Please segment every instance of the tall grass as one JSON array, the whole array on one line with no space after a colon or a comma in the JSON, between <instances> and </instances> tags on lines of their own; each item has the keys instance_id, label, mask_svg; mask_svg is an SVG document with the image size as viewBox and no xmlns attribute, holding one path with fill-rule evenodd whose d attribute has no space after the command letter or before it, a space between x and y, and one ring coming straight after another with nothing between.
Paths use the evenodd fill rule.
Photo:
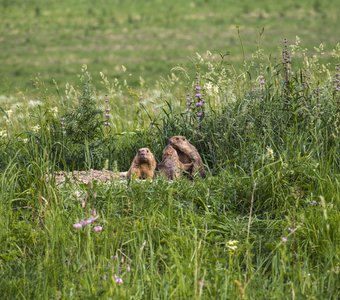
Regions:
<instances>
[{"instance_id":1,"label":"tall grass","mask_svg":"<svg viewBox=\"0 0 340 300\"><path fill-rule=\"evenodd\" d=\"M239 71L210 53L195 60L193 73L179 67L174 69L174 75L158 83L159 93L157 99L148 100L152 90L135 90L117 81L111 83L102 75L105 93L95 90L88 70L83 67L79 87L68 87L66 94L59 92L59 100L46 98L44 103L34 108L26 121L30 126L24 131L13 115L9 116L3 107L6 132L0 139L0 197L1 213L0 293L4 299L76 299L113 298L126 299L335 299L339 297L339 201L340 197L339 154L339 112L338 69L334 66L320 64L316 56L310 56L295 45L283 45L283 62L273 62L257 52ZM159 159L168 137L183 133L198 148L209 172L208 178L181 179L171 182L158 178L152 181L79 184L67 182L59 187L53 180L46 180L46 175L61 169L71 170L76 169L103 168L126 170L137 148L149 146ZM92 216L99 217L92 223L78 230L73 225ZM295 68L294 56L302 56L303 64ZM128 97L138 108L122 104ZM107 108L110 107L109 126L105 125ZM52 111L54 105L58 106L58 114ZM103 230L94 230L95 226L101 226Z\"/></svg>"}]
</instances>

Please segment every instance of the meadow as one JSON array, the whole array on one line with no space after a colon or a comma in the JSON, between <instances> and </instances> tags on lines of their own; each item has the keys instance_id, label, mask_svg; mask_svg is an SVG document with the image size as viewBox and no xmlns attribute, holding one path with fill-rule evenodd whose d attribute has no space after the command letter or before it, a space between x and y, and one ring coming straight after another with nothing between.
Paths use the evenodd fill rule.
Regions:
<instances>
[{"instance_id":1,"label":"meadow","mask_svg":"<svg viewBox=\"0 0 340 300\"><path fill-rule=\"evenodd\" d=\"M336 1L263 2L203 1L181 2L147 1L143 4L132 1L100 1L23 1L3 1L1 5L0 54L1 70L0 95L0 294L2 299L338 299L340 295L340 138L340 48L338 38ZM202 155L207 173L206 178L184 176L171 182L159 176L150 181L122 181L57 184L54 172L91 169L121 171L127 170L138 148L149 147L159 162L169 137L184 134Z\"/></svg>"}]
</instances>

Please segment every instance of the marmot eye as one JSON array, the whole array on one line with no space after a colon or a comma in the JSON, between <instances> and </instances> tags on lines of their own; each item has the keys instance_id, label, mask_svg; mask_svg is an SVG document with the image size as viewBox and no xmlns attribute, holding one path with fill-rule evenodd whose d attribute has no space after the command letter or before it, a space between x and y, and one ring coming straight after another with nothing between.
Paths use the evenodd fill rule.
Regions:
<instances>
[{"instance_id":1,"label":"marmot eye","mask_svg":"<svg viewBox=\"0 0 340 300\"><path fill-rule=\"evenodd\" d=\"M187 140L185 139L187 138L183 138L183 141Z\"/></svg>"},{"instance_id":2,"label":"marmot eye","mask_svg":"<svg viewBox=\"0 0 340 300\"><path fill-rule=\"evenodd\" d=\"M179 139L177 136L176 140L178 141Z\"/></svg>"}]
</instances>

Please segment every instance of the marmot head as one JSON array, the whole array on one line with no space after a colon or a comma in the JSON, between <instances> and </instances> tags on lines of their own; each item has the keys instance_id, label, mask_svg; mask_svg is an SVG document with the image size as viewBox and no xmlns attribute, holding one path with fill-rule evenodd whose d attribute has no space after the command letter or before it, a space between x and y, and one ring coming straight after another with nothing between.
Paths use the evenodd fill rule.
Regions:
<instances>
[{"instance_id":1,"label":"marmot head","mask_svg":"<svg viewBox=\"0 0 340 300\"><path fill-rule=\"evenodd\" d=\"M177 152L170 144L168 145L167 145L163 151L163 158L164 156L168 157L173 156L177 156Z\"/></svg>"},{"instance_id":2,"label":"marmot head","mask_svg":"<svg viewBox=\"0 0 340 300\"><path fill-rule=\"evenodd\" d=\"M150 148L140 148L138 151L138 155L140 162L148 162L152 154L151 153L149 149Z\"/></svg>"},{"instance_id":3,"label":"marmot head","mask_svg":"<svg viewBox=\"0 0 340 300\"><path fill-rule=\"evenodd\" d=\"M186 144L187 140L185 136L174 136L169 139L169 143L174 145L185 142Z\"/></svg>"}]
</instances>

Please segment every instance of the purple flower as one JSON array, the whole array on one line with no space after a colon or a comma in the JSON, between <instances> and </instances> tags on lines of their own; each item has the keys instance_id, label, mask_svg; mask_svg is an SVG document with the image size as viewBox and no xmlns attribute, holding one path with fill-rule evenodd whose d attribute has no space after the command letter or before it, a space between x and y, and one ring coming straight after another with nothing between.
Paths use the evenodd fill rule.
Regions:
<instances>
[{"instance_id":1,"label":"purple flower","mask_svg":"<svg viewBox=\"0 0 340 300\"><path fill-rule=\"evenodd\" d=\"M80 224L83 226L89 225L94 223L97 218L98 220L98 216L91 216L90 218L86 219L86 218L80 221Z\"/></svg>"},{"instance_id":2,"label":"purple flower","mask_svg":"<svg viewBox=\"0 0 340 300\"><path fill-rule=\"evenodd\" d=\"M75 223L74 225L73 223L73 228L77 230L80 230L82 228L82 224L80 223Z\"/></svg>"},{"instance_id":3,"label":"purple flower","mask_svg":"<svg viewBox=\"0 0 340 300\"><path fill-rule=\"evenodd\" d=\"M288 241L288 238L286 237L282 237L281 240L284 244L285 243Z\"/></svg>"},{"instance_id":4,"label":"purple flower","mask_svg":"<svg viewBox=\"0 0 340 300\"><path fill-rule=\"evenodd\" d=\"M88 221L93 224L94 223L96 219L98 219L99 216L92 216L86 221Z\"/></svg>"},{"instance_id":5,"label":"purple flower","mask_svg":"<svg viewBox=\"0 0 340 300\"><path fill-rule=\"evenodd\" d=\"M203 101L200 101L196 103L196 107L201 107L203 105Z\"/></svg>"},{"instance_id":6,"label":"purple flower","mask_svg":"<svg viewBox=\"0 0 340 300\"><path fill-rule=\"evenodd\" d=\"M101 226L96 226L92 229L96 232L101 232L103 229L103 227Z\"/></svg>"},{"instance_id":7,"label":"purple flower","mask_svg":"<svg viewBox=\"0 0 340 300\"><path fill-rule=\"evenodd\" d=\"M202 96L202 94L201 93L197 93L194 95L198 98L201 98Z\"/></svg>"},{"instance_id":8,"label":"purple flower","mask_svg":"<svg viewBox=\"0 0 340 300\"><path fill-rule=\"evenodd\" d=\"M115 275L112 277L115 283L119 285L123 284L123 282L122 278L116 275Z\"/></svg>"}]
</instances>

